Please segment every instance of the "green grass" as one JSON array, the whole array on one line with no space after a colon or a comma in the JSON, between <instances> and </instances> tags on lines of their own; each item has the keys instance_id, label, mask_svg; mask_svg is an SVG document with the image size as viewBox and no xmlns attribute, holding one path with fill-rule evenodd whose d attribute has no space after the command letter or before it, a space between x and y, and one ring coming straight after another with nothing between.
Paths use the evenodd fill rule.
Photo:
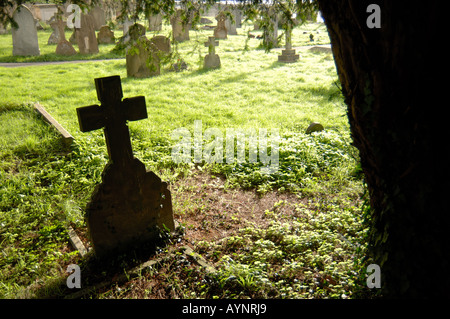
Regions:
<instances>
[{"instance_id":1,"label":"green grass","mask_svg":"<svg viewBox=\"0 0 450 319\"><path fill-rule=\"evenodd\" d=\"M212 175L226 177L226 187L256 190L262 196L271 191L281 194L289 192L310 200L311 206L292 205L292 210L301 212L295 220L280 215L275 211L267 211L271 223L265 229L255 225L247 225L219 243L197 243L196 248L216 263L219 270L216 277L210 278L198 269L175 268L180 272L172 273L174 262L162 265L157 275L162 281L171 280L179 297L214 297L338 298L352 295L358 288L361 266L359 261L364 245L364 229L360 198L364 189L359 169L357 152L351 145L348 123L333 60L331 55L302 50L299 62L292 64L277 63L277 50L266 53L260 46L260 40L247 38L244 34L221 40L216 52L221 56L222 68L205 72L201 67L201 59L208 51L203 45L211 31L191 31L191 41L177 45L178 54L189 64L189 70L177 73L168 71L169 66L165 65L160 76L146 79L126 78L125 60L97 60L78 64L44 65L0 69L0 82L11 84L1 86L0 91L1 227L0 297L12 298L39 294L65 275L65 266L72 262L82 263L67 242L66 224L84 230L83 209L108 159L102 131L80 133L75 108L98 103L93 78L114 75L121 75L124 97L145 96L149 119L129 123L134 154L166 181L175 183L201 169ZM225 133L227 128L280 130L280 169L273 175L262 175L260 163L198 165L173 163L171 149L175 142L169 138L173 130L184 127L193 132L195 120L201 120L203 129L215 127ZM12 57L11 35L0 35L0 62L29 62L61 59L53 54L55 46L46 46L49 30L38 31L42 57ZM32 111L31 104L38 102L76 138L71 153L66 155L54 131ZM327 44L327 35L323 25L309 24L294 30L293 46L309 45L309 32L320 30L315 39ZM174 200L175 218L188 216L188 211L199 209L196 201L178 202ZM118 57L118 53L111 53L113 46L101 46L99 55L72 58L98 59ZM311 122L320 122L327 130L309 135L303 132ZM101 298L131 296L110 292L95 296ZM195 280L196 276L202 277L208 284ZM162 33L168 35L170 31L166 25ZM307 269L300 277L298 271ZM314 277L322 283L317 286ZM142 281L150 281L144 275Z\"/></svg>"}]
</instances>

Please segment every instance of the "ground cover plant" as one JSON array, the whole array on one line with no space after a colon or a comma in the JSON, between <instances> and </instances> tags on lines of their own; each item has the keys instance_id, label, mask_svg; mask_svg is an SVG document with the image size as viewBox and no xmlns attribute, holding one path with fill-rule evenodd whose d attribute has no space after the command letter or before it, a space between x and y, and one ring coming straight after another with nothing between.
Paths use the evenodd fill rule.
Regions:
<instances>
[{"instance_id":1,"label":"ground cover plant","mask_svg":"<svg viewBox=\"0 0 450 319\"><path fill-rule=\"evenodd\" d=\"M83 211L108 159L102 132L80 133L75 108L98 103L93 78L117 74L121 76L124 97L145 95L149 119L129 124L135 156L167 182L172 193L174 214L179 227L150 258L157 258L157 263L135 277L98 288L83 297L107 298L349 298L366 294L364 275L365 226L363 201L364 187L357 153L351 145L347 120L331 53L298 49L302 58L295 64L277 63L278 49L266 53L256 38L248 39L246 28L241 34L222 41L216 51L221 57L222 69L207 71L201 70L202 58L208 51L203 45L209 33L205 30L191 31L191 42L177 44L178 57L189 63L188 71L170 72L170 65L165 65L161 76L147 79L126 78L125 60L96 60L78 64L44 65L0 69L1 82L15 84L1 87L0 124L1 189L0 242L1 250L0 275L0 296L8 298L31 297L61 297L74 293L65 286L66 268L71 262L82 265L84 285L92 285L122 273L141 260L136 256L133 261L120 259L114 263L118 268L100 270L78 255L68 241L67 226L71 225L89 248ZM174 142L170 134L181 126L193 133L195 120L201 120L203 130L214 127L225 133L227 128L280 130L280 167L273 175L261 174L261 163L174 163L171 153ZM54 131L31 109L34 102L40 102L76 139L68 153ZM316 44L328 43L325 26L311 23L294 30L293 47L311 45L308 34L315 33ZM10 35L0 35L0 62L20 62L43 61L38 58L11 58ZM181 252L186 244L200 254L215 268L215 272L208 272ZM42 51L46 59L56 59L45 44L49 31L38 31ZM114 58L120 53L110 53L114 46L100 46L100 54L94 58ZM321 122L325 131L305 134L305 130L311 122Z\"/></svg>"}]
</instances>

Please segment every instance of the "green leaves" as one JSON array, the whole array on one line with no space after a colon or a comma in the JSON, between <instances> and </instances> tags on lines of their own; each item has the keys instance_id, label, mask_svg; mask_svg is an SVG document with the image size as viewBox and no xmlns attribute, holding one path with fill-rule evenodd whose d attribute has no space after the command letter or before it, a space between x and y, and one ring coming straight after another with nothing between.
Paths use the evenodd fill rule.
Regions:
<instances>
[{"instance_id":1,"label":"green leaves","mask_svg":"<svg viewBox=\"0 0 450 319\"><path fill-rule=\"evenodd\" d=\"M246 188L256 188L262 193L275 189L289 190L294 192L299 191L308 184L314 184L322 180L334 180L336 185L344 184L353 179L353 174L357 169L358 162L355 149L350 144L350 139L332 131L322 131L309 135L301 133L288 132L280 139L279 152L279 169L271 175L264 174L260 171L264 166L260 163L248 163L218 164L214 165L214 171L222 173L227 176L228 182ZM245 152L248 154L248 147Z\"/></svg>"},{"instance_id":2,"label":"green leaves","mask_svg":"<svg viewBox=\"0 0 450 319\"><path fill-rule=\"evenodd\" d=\"M313 209L298 205L294 208L300 217L293 221L287 220L280 214L276 213L276 206L272 212L266 212L266 218L270 219L270 223L265 227L254 225L239 229L239 233L214 243L202 241L196 244L198 250L207 256L211 254L218 258L217 271L213 276L213 281L209 293L221 293L224 298L344 298L351 297L360 286L357 274L364 270L358 260L365 250L364 240L367 229L363 227L361 212L359 208L343 208L336 204L330 203Z\"/></svg>"}]
</instances>

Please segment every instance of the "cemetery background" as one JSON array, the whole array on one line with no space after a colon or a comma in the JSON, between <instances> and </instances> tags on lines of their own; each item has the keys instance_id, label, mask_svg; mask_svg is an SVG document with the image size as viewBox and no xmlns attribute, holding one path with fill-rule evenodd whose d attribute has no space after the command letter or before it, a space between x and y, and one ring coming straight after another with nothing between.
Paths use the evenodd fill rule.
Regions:
<instances>
[{"instance_id":1,"label":"cemetery background","mask_svg":"<svg viewBox=\"0 0 450 319\"><path fill-rule=\"evenodd\" d=\"M122 77L124 96L146 96L149 120L129 124L135 156L170 185L176 220L181 226L169 246L159 250L160 261L144 274L120 284L112 284L93 293L97 298L150 297L156 298L225 297L293 298L302 297L347 297L357 293L362 274L359 259L363 250L364 236L362 199L363 187L355 152L349 144L348 126L331 54L302 49L300 60L287 66L277 61L278 49L267 53L258 48L260 40L247 37L245 30L258 35L249 25L236 36L228 36L216 49L222 61L221 70L207 71L202 69L202 57L208 52L203 44L212 31L190 31L192 40L178 44L179 55L189 64L189 70L177 73L164 70L160 76L146 79L127 79L123 56L110 52L115 45L100 45L98 54L72 56L63 60L115 58L122 59L73 64L33 66L25 68L0 68L1 82L11 81L16 85L0 88L1 148L2 213L0 222L2 231L1 295L5 297L62 296L72 293L65 286L65 269L69 263L82 264L82 260L68 243L66 225L73 226L88 248L82 211L107 161L102 131L80 134L75 114L75 107L97 103L92 79L117 74ZM170 133L181 126L193 130L193 122L201 118L204 128L280 128L281 139L280 175L265 177L258 172L258 165L174 165L170 157ZM0 35L0 62L30 62L62 59L53 53L55 46L45 45L51 32L45 29L38 32L41 55L33 57L11 57L11 35ZM56 135L33 112L29 104L38 101L76 138L71 152L66 154ZM325 28L317 24L310 24L295 29L292 37L293 47L310 45L309 35L315 31L315 44L328 43ZM176 250L182 245L190 245L218 270L213 276ZM114 275L114 270L104 268L102 277L88 264L81 270L92 284ZM303 132L313 120L322 123L327 130L308 135ZM130 267L130 261L117 261L118 268ZM170 26L164 25L161 34L168 34ZM114 30L116 36L121 36L120 30Z\"/></svg>"}]
</instances>

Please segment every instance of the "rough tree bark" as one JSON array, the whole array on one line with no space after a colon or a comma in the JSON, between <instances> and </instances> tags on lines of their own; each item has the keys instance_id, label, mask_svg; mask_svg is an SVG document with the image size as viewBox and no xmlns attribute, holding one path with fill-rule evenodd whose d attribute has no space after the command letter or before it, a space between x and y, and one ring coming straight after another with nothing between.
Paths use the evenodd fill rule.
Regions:
<instances>
[{"instance_id":1,"label":"rough tree bark","mask_svg":"<svg viewBox=\"0 0 450 319\"><path fill-rule=\"evenodd\" d=\"M337 70L348 109L348 116L354 143L360 152L361 162L370 194L371 214L370 256L381 268L382 294L386 297L446 297L450 297L449 230L450 207L447 202L449 167L448 132L444 112L447 105L446 74L443 68L448 58L445 53L447 33L445 12L442 1L408 1L318 0L330 37ZM371 13L366 11L370 3L378 4L381 12L381 28L369 28L366 22Z\"/></svg>"}]
</instances>

